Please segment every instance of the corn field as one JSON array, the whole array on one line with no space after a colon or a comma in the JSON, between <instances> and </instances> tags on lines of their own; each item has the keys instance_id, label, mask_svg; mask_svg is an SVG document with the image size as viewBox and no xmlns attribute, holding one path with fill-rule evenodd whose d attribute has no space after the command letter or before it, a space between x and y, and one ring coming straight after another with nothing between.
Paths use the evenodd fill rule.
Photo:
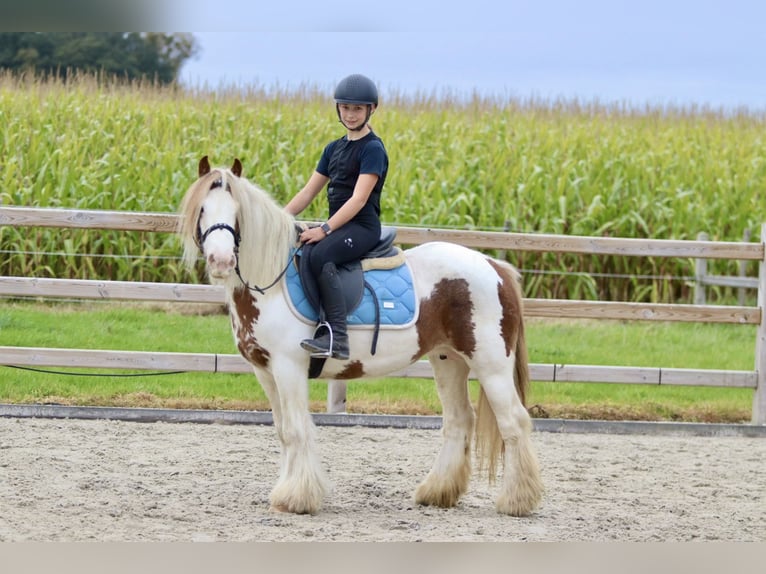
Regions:
<instances>
[{"instance_id":1,"label":"corn field","mask_svg":"<svg viewBox=\"0 0 766 574\"><path fill-rule=\"evenodd\" d=\"M594 102L481 99L460 101L447 97L394 96L383 102L371 121L375 130L384 140L391 160L382 202L384 224L635 238L693 239L704 230L714 240L741 241L745 228L754 230L754 241L766 214L766 114L743 109L732 112L702 108L631 108ZM312 173L324 144L342 134L330 96L310 86L288 91L255 85L219 89L168 87L84 75L66 80L0 75L0 200L4 205L128 211L175 212L185 191L194 180L199 157L209 155L214 165L230 165L234 157L242 159L246 176L285 204ZM0 273L8 275L173 282L201 281L200 272L191 277L180 265L180 243L174 234L18 228L0 228ZM634 301L689 302L694 261L686 260L508 252L506 258L523 270L526 296ZM738 263L710 262L711 274L736 274ZM322 220L327 203L317 200L301 217ZM732 293L722 287L708 295L710 301L725 301ZM757 263L748 263L747 275L757 275Z\"/></svg>"}]
</instances>

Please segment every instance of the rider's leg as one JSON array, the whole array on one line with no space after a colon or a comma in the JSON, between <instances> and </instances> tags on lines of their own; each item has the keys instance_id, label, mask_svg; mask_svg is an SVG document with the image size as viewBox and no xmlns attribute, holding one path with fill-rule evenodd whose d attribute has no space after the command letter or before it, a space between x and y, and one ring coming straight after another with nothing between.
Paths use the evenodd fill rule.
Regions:
<instances>
[{"instance_id":1,"label":"rider's leg","mask_svg":"<svg viewBox=\"0 0 766 574\"><path fill-rule=\"evenodd\" d=\"M313 353L324 355L343 360L348 359L349 355L349 349L346 320L346 309L345 300L336 266L331 261L324 265L317 280L319 288L322 305L329 329L323 329L321 335L313 339L306 339L300 343L303 348Z\"/></svg>"}]
</instances>

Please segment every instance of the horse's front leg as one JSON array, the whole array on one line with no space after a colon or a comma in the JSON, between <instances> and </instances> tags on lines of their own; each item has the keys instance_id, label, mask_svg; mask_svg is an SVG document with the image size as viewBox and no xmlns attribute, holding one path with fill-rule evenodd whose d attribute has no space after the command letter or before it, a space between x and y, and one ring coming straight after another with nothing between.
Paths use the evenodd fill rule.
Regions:
<instances>
[{"instance_id":1,"label":"horse's front leg","mask_svg":"<svg viewBox=\"0 0 766 574\"><path fill-rule=\"evenodd\" d=\"M321 467L316 445L316 428L310 415L307 373L301 368L303 363L296 365L284 360L282 364L275 360L272 371L273 392L278 400L272 407L282 448L280 476L271 493L270 502L273 510L303 514L315 514L320 510L323 500L329 489L329 483Z\"/></svg>"},{"instance_id":2,"label":"horse's front leg","mask_svg":"<svg viewBox=\"0 0 766 574\"><path fill-rule=\"evenodd\" d=\"M274 378L270 371L255 366L254 371L257 379L264 391L271 407L273 424L281 444L283 443L282 434L282 425L281 404L279 396L279 392Z\"/></svg>"}]
</instances>

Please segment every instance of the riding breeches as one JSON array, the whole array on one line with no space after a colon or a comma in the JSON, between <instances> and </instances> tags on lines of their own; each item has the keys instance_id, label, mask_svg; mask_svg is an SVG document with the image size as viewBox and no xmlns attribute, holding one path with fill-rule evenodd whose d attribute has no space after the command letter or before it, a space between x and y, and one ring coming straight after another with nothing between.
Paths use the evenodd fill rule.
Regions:
<instances>
[{"instance_id":1,"label":"riding breeches","mask_svg":"<svg viewBox=\"0 0 766 574\"><path fill-rule=\"evenodd\" d=\"M326 263L331 262L337 265L360 259L375 246L380 237L380 226L371 228L352 221L344 225L317 243L313 244L309 252L309 266L314 277L318 277L321 273L323 267Z\"/></svg>"}]
</instances>

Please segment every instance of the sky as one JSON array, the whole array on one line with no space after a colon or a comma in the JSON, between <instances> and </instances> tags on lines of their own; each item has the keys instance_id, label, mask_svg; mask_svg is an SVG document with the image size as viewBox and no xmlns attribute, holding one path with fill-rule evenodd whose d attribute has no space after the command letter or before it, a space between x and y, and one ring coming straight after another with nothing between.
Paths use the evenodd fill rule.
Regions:
<instances>
[{"instance_id":1,"label":"sky","mask_svg":"<svg viewBox=\"0 0 766 574\"><path fill-rule=\"evenodd\" d=\"M164 4L163 24L176 31L192 32L200 47L200 54L183 67L180 78L186 85L215 87L253 83L266 87L295 88L305 85L331 91L338 80L351 73L364 73L379 85L383 105L387 93L470 95L474 92L487 97L553 100L560 99L643 105L691 106L734 109L742 106L766 112L766 3L762 0L610 0L473 0L451 8L442 0L382 0L366 3L343 0L284 1L244 0L171 0Z\"/></svg>"}]
</instances>

